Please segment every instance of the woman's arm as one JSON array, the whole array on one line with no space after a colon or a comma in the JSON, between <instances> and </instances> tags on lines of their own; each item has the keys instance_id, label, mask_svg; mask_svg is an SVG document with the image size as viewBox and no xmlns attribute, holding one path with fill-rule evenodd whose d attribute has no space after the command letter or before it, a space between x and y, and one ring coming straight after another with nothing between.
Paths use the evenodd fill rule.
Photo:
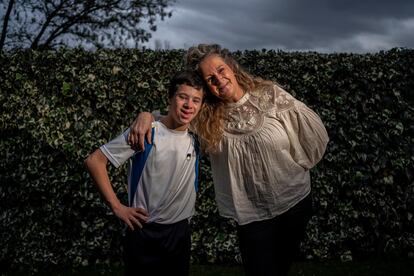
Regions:
<instances>
[{"instance_id":1,"label":"woman's arm","mask_svg":"<svg viewBox=\"0 0 414 276\"><path fill-rule=\"evenodd\" d=\"M130 127L130 131L128 135L128 144L134 148L139 151L144 151L144 139L146 138L148 143L151 144L152 138L151 130L152 126L152 122L154 121L154 117L151 113L147 112L140 112Z\"/></svg>"}]
</instances>

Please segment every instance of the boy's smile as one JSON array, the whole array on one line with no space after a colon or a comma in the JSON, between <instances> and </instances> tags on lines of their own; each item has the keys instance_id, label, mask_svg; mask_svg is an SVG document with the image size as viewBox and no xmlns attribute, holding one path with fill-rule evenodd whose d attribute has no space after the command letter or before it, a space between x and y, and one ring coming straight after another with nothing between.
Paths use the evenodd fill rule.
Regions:
<instances>
[{"instance_id":1,"label":"boy's smile","mask_svg":"<svg viewBox=\"0 0 414 276\"><path fill-rule=\"evenodd\" d=\"M203 93L201 89L197 89L191 86L185 84L181 84L178 88L174 96L170 99L170 103L168 115L162 121L167 127L176 130L183 130L187 129L190 123L196 116L200 110L202 106L203 100Z\"/></svg>"}]
</instances>

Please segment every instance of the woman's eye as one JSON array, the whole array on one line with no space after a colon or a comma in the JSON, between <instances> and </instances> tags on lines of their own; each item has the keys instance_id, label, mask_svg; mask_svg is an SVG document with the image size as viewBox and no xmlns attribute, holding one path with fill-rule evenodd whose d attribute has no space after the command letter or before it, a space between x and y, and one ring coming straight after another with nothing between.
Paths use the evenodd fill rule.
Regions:
<instances>
[{"instance_id":1,"label":"woman's eye","mask_svg":"<svg viewBox=\"0 0 414 276\"><path fill-rule=\"evenodd\" d=\"M214 84L217 80L216 76L212 76L208 78L207 81L208 84Z\"/></svg>"}]
</instances>

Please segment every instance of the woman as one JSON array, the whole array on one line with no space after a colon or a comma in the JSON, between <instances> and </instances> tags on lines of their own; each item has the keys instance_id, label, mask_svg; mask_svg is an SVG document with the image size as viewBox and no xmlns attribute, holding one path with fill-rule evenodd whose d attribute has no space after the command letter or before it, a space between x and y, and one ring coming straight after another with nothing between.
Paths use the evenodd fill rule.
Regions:
<instances>
[{"instance_id":1,"label":"woman","mask_svg":"<svg viewBox=\"0 0 414 276\"><path fill-rule=\"evenodd\" d=\"M246 275L286 275L298 250L312 212L311 187L309 170L319 162L325 151L329 139L324 126L318 115L304 104L297 100L275 83L254 77L244 70L231 56L229 51L217 45L200 44L196 47L191 47L186 54L186 66L200 73L207 85L211 93L206 99L205 106L192 126L199 138L202 147L210 156L217 205L221 215L236 220L240 249ZM133 124L129 140L132 144L142 143L151 121L144 112Z\"/></svg>"}]
</instances>

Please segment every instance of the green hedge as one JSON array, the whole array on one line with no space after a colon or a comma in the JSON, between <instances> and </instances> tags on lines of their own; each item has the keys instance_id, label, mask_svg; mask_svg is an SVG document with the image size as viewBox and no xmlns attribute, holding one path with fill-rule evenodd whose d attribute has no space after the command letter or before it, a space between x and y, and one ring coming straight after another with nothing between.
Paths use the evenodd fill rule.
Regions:
<instances>
[{"instance_id":1,"label":"green hedge","mask_svg":"<svg viewBox=\"0 0 414 276\"><path fill-rule=\"evenodd\" d=\"M103 203L83 166L83 161L89 153L127 127L139 111L166 109L165 87L171 75L182 66L183 51L102 50L95 52L73 49L67 50L37 52L21 51L0 54L1 141L0 146L0 266L7 270L47 270L65 267L77 268L89 265L113 266L121 263L120 239L123 226ZM254 74L277 81L319 113L326 126L331 139L324 159L312 170L315 210L302 251L302 257L319 260L340 258L344 260L365 258L372 255L384 257L412 258L414 254L414 156L414 51L407 49L393 49L373 54L324 54L308 52L253 51L233 52L242 64ZM215 204L208 159L202 160L200 189L196 215L193 219L193 263L240 262L234 222L219 217ZM110 169L115 188L121 199L126 200L126 167L116 170Z\"/></svg>"}]
</instances>

